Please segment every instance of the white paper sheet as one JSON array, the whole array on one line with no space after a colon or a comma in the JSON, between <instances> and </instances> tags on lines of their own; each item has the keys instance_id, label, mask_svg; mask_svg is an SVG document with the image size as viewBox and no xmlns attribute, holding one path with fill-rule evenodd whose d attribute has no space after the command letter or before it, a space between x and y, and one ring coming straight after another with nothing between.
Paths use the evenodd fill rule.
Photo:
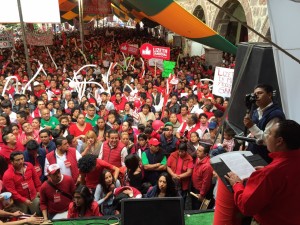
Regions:
<instances>
[{"instance_id":1,"label":"white paper sheet","mask_svg":"<svg viewBox=\"0 0 300 225\"><path fill-rule=\"evenodd\" d=\"M240 179L244 179L249 177L255 170L253 166L249 163L243 155L237 152L236 153L232 153L228 154L226 153L218 156L221 158L231 171L238 175Z\"/></svg>"}]
</instances>

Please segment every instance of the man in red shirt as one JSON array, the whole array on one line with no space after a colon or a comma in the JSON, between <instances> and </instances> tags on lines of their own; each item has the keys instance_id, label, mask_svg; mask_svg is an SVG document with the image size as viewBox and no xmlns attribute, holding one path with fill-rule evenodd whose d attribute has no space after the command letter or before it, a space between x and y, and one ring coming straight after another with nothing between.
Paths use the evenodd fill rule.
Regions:
<instances>
[{"instance_id":1,"label":"man in red shirt","mask_svg":"<svg viewBox=\"0 0 300 225\"><path fill-rule=\"evenodd\" d=\"M34 118L41 117L41 112L44 108L45 110L45 102L43 100L39 99L38 101L37 99L37 106L35 110L33 111L31 115L33 119Z\"/></svg>"},{"instance_id":2,"label":"man in red shirt","mask_svg":"<svg viewBox=\"0 0 300 225\"><path fill-rule=\"evenodd\" d=\"M256 221L260 224L282 224L286 225L299 224L300 218L298 207L300 199L299 187L300 185L299 177L300 169L299 165L300 161L300 141L299 136L300 130L300 126L297 122L290 120L284 120L274 124L271 128L266 140L267 147L269 154L273 161L268 165L263 168L257 170L251 174L245 186L241 180L234 172L229 172L225 178L229 181L233 188L234 192L234 202L242 214L249 216L253 216Z\"/></svg>"},{"instance_id":3,"label":"man in red shirt","mask_svg":"<svg viewBox=\"0 0 300 225\"><path fill-rule=\"evenodd\" d=\"M83 156L78 162L78 166L81 176L81 184L86 185L90 190L95 191L96 187L99 183L99 178L103 170L107 169L115 172L113 174L116 181L118 178L119 172L119 168L102 160L97 158L97 156L90 154L87 155Z\"/></svg>"},{"instance_id":4,"label":"man in red shirt","mask_svg":"<svg viewBox=\"0 0 300 225\"><path fill-rule=\"evenodd\" d=\"M64 175L61 174L59 164L51 164L48 168L48 175L50 179L42 184L40 192L40 206L45 221L50 220L57 214L69 211L68 210L69 205L72 201L72 197L75 190L75 184L73 180L70 176ZM67 216L64 217L67 218Z\"/></svg>"},{"instance_id":5,"label":"man in red shirt","mask_svg":"<svg viewBox=\"0 0 300 225\"><path fill-rule=\"evenodd\" d=\"M200 144L196 152L197 158L195 163L193 172L192 177L192 191L196 194L198 195L198 199L193 197L192 200L192 209L197 211L200 207L202 202L208 193L211 188L213 172L213 170L210 164L210 160L209 155L210 145Z\"/></svg>"},{"instance_id":6,"label":"man in red shirt","mask_svg":"<svg viewBox=\"0 0 300 225\"><path fill-rule=\"evenodd\" d=\"M71 176L75 183L76 183L79 176L79 172L77 164L78 160L81 158L81 154L73 148L70 148L67 139L64 137L59 137L55 139L56 150L52 151L46 155L44 174L47 176L48 175L48 171L47 169L49 165L54 164L58 164L60 167L61 173L65 175Z\"/></svg>"},{"instance_id":7,"label":"man in red shirt","mask_svg":"<svg viewBox=\"0 0 300 225\"><path fill-rule=\"evenodd\" d=\"M116 93L115 95L115 99L116 100L112 101L114 105L114 106L118 113L120 113L124 110L125 106L126 101L127 102L126 98L122 97L121 93Z\"/></svg>"},{"instance_id":8,"label":"man in red shirt","mask_svg":"<svg viewBox=\"0 0 300 225\"><path fill-rule=\"evenodd\" d=\"M167 161L167 171L172 177L175 182L176 186L184 200L185 201L189 187L191 175L192 175L193 167L193 159L187 152L187 144L183 142L179 144L178 149L176 152L171 153Z\"/></svg>"},{"instance_id":9,"label":"man in red shirt","mask_svg":"<svg viewBox=\"0 0 300 225\"><path fill-rule=\"evenodd\" d=\"M15 151L18 150L17 147L17 140L15 135L11 133L6 134L8 135L3 135L3 141L4 145L2 147L0 151L0 156L2 156L7 162L9 164L11 163L10 158L10 154Z\"/></svg>"},{"instance_id":10,"label":"man in red shirt","mask_svg":"<svg viewBox=\"0 0 300 225\"><path fill-rule=\"evenodd\" d=\"M17 207L19 207L23 213L27 214L28 213L32 214L36 213L40 216L39 199L39 194L41 183L39 178L32 164L28 163L24 163L24 159L23 152L16 151L16 152L11 153L10 157L11 163L6 171L3 176L3 183L6 190L12 193L12 197Z\"/></svg>"},{"instance_id":11,"label":"man in red shirt","mask_svg":"<svg viewBox=\"0 0 300 225\"><path fill-rule=\"evenodd\" d=\"M38 98L40 98L43 93L46 93L44 89L43 91L41 88L41 84L37 81L35 81L33 85L34 87L34 95Z\"/></svg>"}]
</instances>

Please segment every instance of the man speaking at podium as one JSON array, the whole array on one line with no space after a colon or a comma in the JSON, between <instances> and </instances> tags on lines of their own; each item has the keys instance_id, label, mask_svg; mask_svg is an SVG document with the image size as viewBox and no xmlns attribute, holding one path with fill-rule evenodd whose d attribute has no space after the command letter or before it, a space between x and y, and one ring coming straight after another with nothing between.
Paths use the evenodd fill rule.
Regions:
<instances>
[{"instance_id":1,"label":"man speaking at podium","mask_svg":"<svg viewBox=\"0 0 300 225\"><path fill-rule=\"evenodd\" d=\"M234 192L234 201L238 208L244 215L251 216L261 225L292 225L299 224L300 218L299 210L300 194L300 182L299 178L300 170L300 140L299 136L300 132L300 126L297 122L290 120L282 120L272 126L266 140L267 147L270 152L269 156L274 160L270 164L252 173L245 186L240 178L231 171L224 177L229 181L233 188Z\"/></svg>"}]
</instances>

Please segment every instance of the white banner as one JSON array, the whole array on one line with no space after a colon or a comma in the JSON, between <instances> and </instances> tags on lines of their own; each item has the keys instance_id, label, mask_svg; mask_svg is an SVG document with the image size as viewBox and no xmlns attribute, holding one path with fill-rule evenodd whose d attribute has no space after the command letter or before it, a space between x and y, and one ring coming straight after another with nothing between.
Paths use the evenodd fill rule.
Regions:
<instances>
[{"instance_id":1,"label":"white banner","mask_svg":"<svg viewBox=\"0 0 300 225\"><path fill-rule=\"evenodd\" d=\"M10 31L4 31L4 30L0 32L0 48L9 48L13 47L13 33Z\"/></svg>"},{"instance_id":2,"label":"white banner","mask_svg":"<svg viewBox=\"0 0 300 225\"><path fill-rule=\"evenodd\" d=\"M300 21L300 3L286 0L268 0L268 10L272 40L274 42L300 60L300 43L299 39L300 35L300 29L294 28L288 25L293 21ZM297 99L300 95L300 90L299 86L300 80L300 64L295 61L279 50L277 48L273 47L274 58L276 67L278 82L280 90L282 105L284 111L287 118L294 120L300 123L300 108ZM295 23L299 25L299 22Z\"/></svg>"},{"instance_id":3,"label":"white banner","mask_svg":"<svg viewBox=\"0 0 300 225\"><path fill-rule=\"evenodd\" d=\"M158 59L150 58L148 62L149 66L155 66L155 61L156 63L156 67L160 69L162 72L163 70L163 60L162 59Z\"/></svg>"},{"instance_id":4,"label":"white banner","mask_svg":"<svg viewBox=\"0 0 300 225\"><path fill-rule=\"evenodd\" d=\"M62 21L60 20L59 1L57 0L21 0L21 5L23 17L23 21L27 23L59 23ZM20 23L17 0L0 0L0 23Z\"/></svg>"},{"instance_id":5,"label":"white banner","mask_svg":"<svg viewBox=\"0 0 300 225\"><path fill-rule=\"evenodd\" d=\"M231 95L232 83L233 81L234 69L230 69L221 67L216 67L215 70L213 88L213 94L216 95L224 97L230 97Z\"/></svg>"}]
</instances>

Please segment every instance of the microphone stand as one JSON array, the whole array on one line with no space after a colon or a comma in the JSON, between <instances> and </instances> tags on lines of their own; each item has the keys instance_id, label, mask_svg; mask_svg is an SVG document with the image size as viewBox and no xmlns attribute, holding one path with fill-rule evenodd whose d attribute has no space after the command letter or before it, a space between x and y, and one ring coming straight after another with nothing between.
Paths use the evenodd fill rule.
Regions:
<instances>
[{"instance_id":1,"label":"microphone stand","mask_svg":"<svg viewBox=\"0 0 300 225\"><path fill-rule=\"evenodd\" d=\"M252 109L252 104L248 106L247 105L246 115L250 115L251 107ZM244 129L244 133L243 131L244 134L244 137L247 137L248 129L245 125ZM247 141L243 140L242 145L242 150L245 150L246 146L245 144L246 142Z\"/></svg>"}]
</instances>

